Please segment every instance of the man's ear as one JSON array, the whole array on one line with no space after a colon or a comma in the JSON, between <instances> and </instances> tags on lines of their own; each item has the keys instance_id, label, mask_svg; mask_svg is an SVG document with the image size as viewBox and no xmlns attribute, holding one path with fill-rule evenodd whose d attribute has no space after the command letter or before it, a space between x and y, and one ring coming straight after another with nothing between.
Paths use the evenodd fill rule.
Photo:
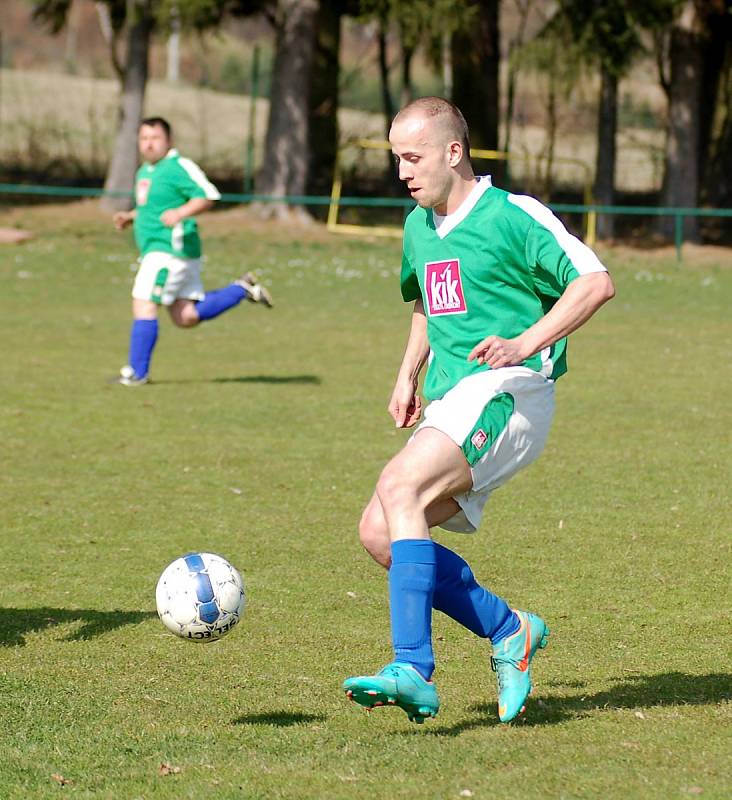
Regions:
<instances>
[{"instance_id":1,"label":"man's ear","mask_svg":"<svg viewBox=\"0 0 732 800\"><path fill-rule=\"evenodd\" d=\"M455 167L459 164L463 157L463 148L459 141L451 141L448 146L448 163L450 167Z\"/></svg>"}]
</instances>

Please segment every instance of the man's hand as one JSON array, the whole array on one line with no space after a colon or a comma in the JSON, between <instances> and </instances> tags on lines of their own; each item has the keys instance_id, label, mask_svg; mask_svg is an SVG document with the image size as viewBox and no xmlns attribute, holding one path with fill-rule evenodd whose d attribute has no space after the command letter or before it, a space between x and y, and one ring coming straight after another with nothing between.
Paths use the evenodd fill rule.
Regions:
<instances>
[{"instance_id":1,"label":"man's hand","mask_svg":"<svg viewBox=\"0 0 732 800\"><path fill-rule=\"evenodd\" d=\"M475 346L468 357L468 361L477 360L479 364L488 364L494 369L522 364L526 359L548 347L573 332L583 324L606 302L614 296L615 292L613 282L607 272L602 271L582 275L573 280L549 312L516 338L506 339L496 336L488 336Z\"/></svg>"},{"instance_id":2,"label":"man's hand","mask_svg":"<svg viewBox=\"0 0 732 800\"><path fill-rule=\"evenodd\" d=\"M171 228L178 224L183 217L179 209L169 209L164 212L163 213L160 218L164 225Z\"/></svg>"},{"instance_id":3,"label":"man's hand","mask_svg":"<svg viewBox=\"0 0 732 800\"><path fill-rule=\"evenodd\" d=\"M522 364L527 357L532 354L523 352L519 337L511 339L506 339L493 335L487 337L474 347L468 356L468 361L476 360L480 364L487 364L494 369Z\"/></svg>"},{"instance_id":4,"label":"man's hand","mask_svg":"<svg viewBox=\"0 0 732 800\"><path fill-rule=\"evenodd\" d=\"M118 211L113 216L113 223L116 229L120 231L124 229L133 222L135 215L134 211Z\"/></svg>"},{"instance_id":5,"label":"man's hand","mask_svg":"<svg viewBox=\"0 0 732 800\"><path fill-rule=\"evenodd\" d=\"M416 383L397 383L388 406L388 410L390 414L395 421L397 428L413 427L421 416L422 406L421 398L416 394Z\"/></svg>"}]
</instances>

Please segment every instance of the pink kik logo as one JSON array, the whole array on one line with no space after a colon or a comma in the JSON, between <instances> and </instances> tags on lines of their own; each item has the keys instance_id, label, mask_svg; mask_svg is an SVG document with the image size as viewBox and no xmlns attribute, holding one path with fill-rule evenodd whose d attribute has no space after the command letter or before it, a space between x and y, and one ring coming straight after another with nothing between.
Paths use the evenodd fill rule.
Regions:
<instances>
[{"instance_id":1,"label":"pink kik logo","mask_svg":"<svg viewBox=\"0 0 732 800\"><path fill-rule=\"evenodd\" d=\"M462 286L459 260L454 260L425 263L425 287L427 298L428 312L430 316L444 314L457 314L466 312L467 308Z\"/></svg>"},{"instance_id":2,"label":"pink kik logo","mask_svg":"<svg viewBox=\"0 0 732 800\"><path fill-rule=\"evenodd\" d=\"M136 190L136 205L144 205L146 204L151 184L151 179L141 179L137 181Z\"/></svg>"}]
</instances>

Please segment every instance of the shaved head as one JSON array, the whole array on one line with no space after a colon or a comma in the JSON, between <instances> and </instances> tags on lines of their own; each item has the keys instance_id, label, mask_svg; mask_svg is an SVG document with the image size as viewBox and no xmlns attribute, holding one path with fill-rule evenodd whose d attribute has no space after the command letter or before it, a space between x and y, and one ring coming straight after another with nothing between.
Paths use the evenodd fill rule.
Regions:
<instances>
[{"instance_id":1,"label":"shaved head","mask_svg":"<svg viewBox=\"0 0 732 800\"><path fill-rule=\"evenodd\" d=\"M462 145L465 156L469 155L469 148L468 127L462 114L456 106L443 98L432 96L417 99L403 108L395 117L393 123L401 122L420 121L432 123L442 143L446 144L451 141L458 141Z\"/></svg>"},{"instance_id":2,"label":"shaved head","mask_svg":"<svg viewBox=\"0 0 732 800\"><path fill-rule=\"evenodd\" d=\"M393 120L389 134L391 148L396 160L399 178L405 183L412 197L421 207L434 209L440 215L451 213L470 192L477 182L470 162L467 126L461 113L450 101L437 97L425 97L414 101L401 110Z\"/></svg>"}]
</instances>

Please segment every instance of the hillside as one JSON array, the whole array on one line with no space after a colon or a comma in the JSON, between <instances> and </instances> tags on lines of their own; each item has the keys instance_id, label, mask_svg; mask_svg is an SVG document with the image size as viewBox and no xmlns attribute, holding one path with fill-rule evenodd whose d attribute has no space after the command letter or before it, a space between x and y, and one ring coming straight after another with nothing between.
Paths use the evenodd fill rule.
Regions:
<instances>
[{"instance_id":1,"label":"hillside","mask_svg":"<svg viewBox=\"0 0 732 800\"><path fill-rule=\"evenodd\" d=\"M116 126L118 87L116 80L51 73L4 69L0 71L0 118L3 127L0 142L0 177L10 181L30 171L34 180L68 178L97 179L105 173ZM173 123L179 148L220 179L236 179L242 176L247 147L250 101L246 96L216 92L207 88L172 85L154 80L147 86L146 113L168 117ZM624 128L619 135L618 187L625 192L645 192L657 189L661 180L659 155L662 139L660 132L650 127ZM581 187L592 173L594 158L594 137L589 129L577 124L576 113L568 109L557 145L555 176L559 182ZM545 145L545 132L539 124L515 126L512 152L532 158L511 162L514 176L535 172L538 157ZM380 115L344 109L339 118L342 141L358 137L383 138L384 122ZM257 162L261 157L268 113L268 100L258 99L256 108L255 155ZM383 166L383 156L374 153L369 164Z\"/></svg>"}]
</instances>

